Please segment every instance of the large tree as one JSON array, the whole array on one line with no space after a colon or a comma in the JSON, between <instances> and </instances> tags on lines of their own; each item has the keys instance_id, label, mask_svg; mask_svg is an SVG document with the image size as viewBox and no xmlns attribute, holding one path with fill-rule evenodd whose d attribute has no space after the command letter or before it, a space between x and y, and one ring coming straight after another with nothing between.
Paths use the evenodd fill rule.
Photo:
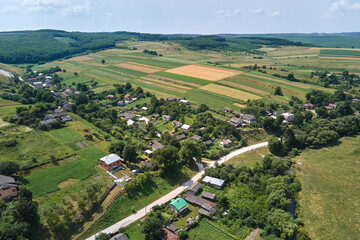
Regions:
<instances>
[{"instance_id":1,"label":"large tree","mask_svg":"<svg viewBox=\"0 0 360 240\"><path fill-rule=\"evenodd\" d=\"M200 162L202 157L202 152L201 148L198 143L197 143L190 141L186 141L182 146L182 147L179 153L180 154L180 158L184 163L189 165L193 163L194 160L198 162Z\"/></svg>"},{"instance_id":2,"label":"large tree","mask_svg":"<svg viewBox=\"0 0 360 240\"><path fill-rule=\"evenodd\" d=\"M122 157L123 157L125 161L132 162L134 162L136 160L137 156L136 150L134 146L130 143L127 143L124 148L122 154L123 152Z\"/></svg>"},{"instance_id":3,"label":"large tree","mask_svg":"<svg viewBox=\"0 0 360 240\"><path fill-rule=\"evenodd\" d=\"M160 149L157 149L153 154L152 160L156 162L158 165L162 165L166 171L167 170L173 169L178 165L179 161L178 149L175 147L170 145L166 145L166 146Z\"/></svg>"}]
</instances>

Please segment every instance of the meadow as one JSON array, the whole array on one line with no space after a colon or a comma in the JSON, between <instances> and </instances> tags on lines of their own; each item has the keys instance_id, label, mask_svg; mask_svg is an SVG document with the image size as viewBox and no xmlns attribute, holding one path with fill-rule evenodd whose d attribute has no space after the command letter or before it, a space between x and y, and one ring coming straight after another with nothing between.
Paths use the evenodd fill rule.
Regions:
<instances>
[{"instance_id":1,"label":"meadow","mask_svg":"<svg viewBox=\"0 0 360 240\"><path fill-rule=\"evenodd\" d=\"M359 184L360 179L359 174L360 164L359 160L360 148L360 137L346 137L341 139L341 143L336 146L319 150L306 150L299 156L294 159L298 162L297 171L297 175L301 182L302 186L302 190L299 195L300 213L300 218L305 222L305 228L309 233L311 238L315 240L349 239L357 239L359 235L360 219L360 210L359 206L360 192Z\"/></svg>"}]
</instances>

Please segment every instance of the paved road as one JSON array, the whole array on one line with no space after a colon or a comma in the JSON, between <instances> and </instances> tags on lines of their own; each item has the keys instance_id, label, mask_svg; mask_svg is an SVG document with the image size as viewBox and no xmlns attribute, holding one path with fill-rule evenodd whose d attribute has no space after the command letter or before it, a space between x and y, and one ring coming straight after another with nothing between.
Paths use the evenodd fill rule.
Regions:
<instances>
[{"instance_id":1,"label":"paved road","mask_svg":"<svg viewBox=\"0 0 360 240\"><path fill-rule=\"evenodd\" d=\"M174 198L188 188L192 184L200 179L204 173L205 169L202 164L198 164L199 168L199 172L194 176L190 179L177 188L155 201L133 214L129 216L109 227L101 231L105 233L110 232L118 232L119 228L123 228L138 220L142 218L150 211L153 206L163 204L169 201ZM225 162L233 157L246 152L259 148L267 146L269 144L266 142L253 145L243 148L236 150L221 158L216 161L220 164ZM95 240L96 234L86 239L89 240ZM207 167L213 167L215 164L215 160L214 162Z\"/></svg>"}]
</instances>

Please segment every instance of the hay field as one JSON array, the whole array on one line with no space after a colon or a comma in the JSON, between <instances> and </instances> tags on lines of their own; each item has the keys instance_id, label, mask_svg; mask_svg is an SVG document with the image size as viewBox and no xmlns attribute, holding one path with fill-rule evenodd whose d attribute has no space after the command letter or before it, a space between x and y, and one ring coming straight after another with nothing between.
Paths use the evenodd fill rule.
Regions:
<instances>
[{"instance_id":1,"label":"hay field","mask_svg":"<svg viewBox=\"0 0 360 240\"><path fill-rule=\"evenodd\" d=\"M179 89L179 86L173 87L164 85L162 82L162 84L151 82L150 82L147 80L136 79L136 81L149 84L165 89L171 90L176 92L185 93L188 91L181 89Z\"/></svg>"},{"instance_id":2,"label":"hay field","mask_svg":"<svg viewBox=\"0 0 360 240\"><path fill-rule=\"evenodd\" d=\"M153 82L163 84L177 88L183 89L186 90L190 90L193 88L184 86L177 84L176 84L162 80L146 77L142 77L139 79L147 80L151 82Z\"/></svg>"},{"instance_id":3,"label":"hay field","mask_svg":"<svg viewBox=\"0 0 360 240\"><path fill-rule=\"evenodd\" d=\"M299 195L300 213L300 218L305 222L305 228L308 232L312 240L353 240L359 238L360 218L360 185L359 187L360 176L359 172L360 166L359 156L360 152L360 136L355 137L346 137L341 139L341 144L328 148L317 150L306 150L293 160L301 163L297 166L298 172L297 176L301 182L302 190Z\"/></svg>"},{"instance_id":4,"label":"hay field","mask_svg":"<svg viewBox=\"0 0 360 240\"><path fill-rule=\"evenodd\" d=\"M222 84L223 82L223 84L237 88L239 88L246 91L254 93L260 95L265 96L269 95L269 93L265 91L260 90L255 88L240 84L231 82L229 81L221 81Z\"/></svg>"},{"instance_id":5,"label":"hay field","mask_svg":"<svg viewBox=\"0 0 360 240\"><path fill-rule=\"evenodd\" d=\"M202 85L194 83L183 81L175 79L164 77L156 75L147 75L150 77L158 79L165 80L170 82L179 83L179 84L191 86L196 87L201 87Z\"/></svg>"},{"instance_id":6,"label":"hay field","mask_svg":"<svg viewBox=\"0 0 360 240\"><path fill-rule=\"evenodd\" d=\"M260 99L261 97L256 95L239 90L223 86L215 84L210 84L200 88L200 89L215 93L223 95L237 99L243 101L247 101L248 99L253 100Z\"/></svg>"},{"instance_id":7,"label":"hay field","mask_svg":"<svg viewBox=\"0 0 360 240\"><path fill-rule=\"evenodd\" d=\"M178 74L192 77L199 78L211 81L216 81L229 77L237 75L243 73L240 71L232 70L213 67L195 64L196 65L188 65L172 69L167 70L166 72Z\"/></svg>"},{"instance_id":8,"label":"hay field","mask_svg":"<svg viewBox=\"0 0 360 240\"><path fill-rule=\"evenodd\" d=\"M146 67L143 65L133 64L129 62L127 63L122 63L114 65L114 66L123 68L136 71L147 73L153 73L161 71L161 70L153 68L152 66Z\"/></svg>"}]
</instances>

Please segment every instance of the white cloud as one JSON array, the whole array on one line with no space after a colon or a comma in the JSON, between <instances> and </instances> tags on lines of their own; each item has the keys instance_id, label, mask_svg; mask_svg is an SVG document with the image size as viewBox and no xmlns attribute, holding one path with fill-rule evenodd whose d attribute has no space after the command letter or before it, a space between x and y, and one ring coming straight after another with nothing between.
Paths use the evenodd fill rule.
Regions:
<instances>
[{"instance_id":1,"label":"white cloud","mask_svg":"<svg viewBox=\"0 0 360 240\"><path fill-rule=\"evenodd\" d=\"M339 9L344 7L348 5L348 1L346 0L340 0L340 1L332 3L329 9L329 11L332 11L333 12L338 10Z\"/></svg>"},{"instance_id":2,"label":"white cloud","mask_svg":"<svg viewBox=\"0 0 360 240\"><path fill-rule=\"evenodd\" d=\"M20 8L17 6L8 6L4 7L1 11L3 13L16 13L20 11Z\"/></svg>"},{"instance_id":3,"label":"white cloud","mask_svg":"<svg viewBox=\"0 0 360 240\"><path fill-rule=\"evenodd\" d=\"M257 14L261 15L262 14L264 13L264 9L263 8L259 8L257 9L251 10L250 13Z\"/></svg>"},{"instance_id":4,"label":"white cloud","mask_svg":"<svg viewBox=\"0 0 360 240\"><path fill-rule=\"evenodd\" d=\"M352 5L348 8L351 10L360 10L360 3L356 3Z\"/></svg>"},{"instance_id":5,"label":"white cloud","mask_svg":"<svg viewBox=\"0 0 360 240\"><path fill-rule=\"evenodd\" d=\"M217 10L212 13L214 14L216 18L222 19L227 18L235 18L240 16L242 12L240 9L229 11L231 10L227 10L221 9L222 10Z\"/></svg>"},{"instance_id":6,"label":"white cloud","mask_svg":"<svg viewBox=\"0 0 360 240\"><path fill-rule=\"evenodd\" d=\"M281 17L281 13L277 11L275 13L274 11L271 15L272 18L276 18Z\"/></svg>"},{"instance_id":7,"label":"white cloud","mask_svg":"<svg viewBox=\"0 0 360 240\"><path fill-rule=\"evenodd\" d=\"M60 14L64 16L70 15L74 15L89 14L90 11L92 6L92 2L90 0L86 0L83 4L75 5L70 5L65 8Z\"/></svg>"},{"instance_id":8,"label":"white cloud","mask_svg":"<svg viewBox=\"0 0 360 240\"><path fill-rule=\"evenodd\" d=\"M113 14L112 12L109 12L105 13L105 17L106 16L110 17L114 15Z\"/></svg>"}]
</instances>

